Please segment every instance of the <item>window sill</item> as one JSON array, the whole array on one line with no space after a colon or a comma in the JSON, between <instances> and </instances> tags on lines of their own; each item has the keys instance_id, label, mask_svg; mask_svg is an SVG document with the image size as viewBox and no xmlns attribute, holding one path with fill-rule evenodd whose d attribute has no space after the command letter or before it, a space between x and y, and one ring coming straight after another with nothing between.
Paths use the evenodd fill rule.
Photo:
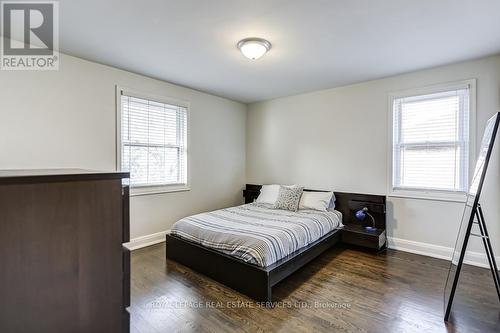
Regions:
<instances>
[{"instance_id":1,"label":"window sill","mask_svg":"<svg viewBox=\"0 0 500 333\"><path fill-rule=\"evenodd\" d=\"M465 203L467 197L466 193L451 193L435 191L422 191L400 190L394 190L388 194L388 197L405 198L422 200L441 201L461 203Z\"/></svg>"},{"instance_id":2,"label":"window sill","mask_svg":"<svg viewBox=\"0 0 500 333\"><path fill-rule=\"evenodd\" d=\"M131 187L130 190L130 196L136 196L151 195L167 193L190 191L192 189L188 186L145 186L141 187Z\"/></svg>"}]
</instances>

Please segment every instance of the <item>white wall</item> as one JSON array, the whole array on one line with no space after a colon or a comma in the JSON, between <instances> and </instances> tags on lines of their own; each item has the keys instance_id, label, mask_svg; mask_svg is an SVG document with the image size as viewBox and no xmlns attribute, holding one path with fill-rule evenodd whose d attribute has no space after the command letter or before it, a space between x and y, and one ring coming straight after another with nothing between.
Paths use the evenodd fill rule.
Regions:
<instances>
[{"instance_id":1,"label":"white wall","mask_svg":"<svg viewBox=\"0 0 500 333\"><path fill-rule=\"evenodd\" d=\"M247 115L247 181L251 183L299 183L311 188L329 188L339 191L386 194L388 181L388 134L390 130L388 119L389 114L388 97L389 92L473 78L477 78L477 134L476 145L479 145L486 122L496 111L500 111L500 56L487 58L353 85L261 102L250 105ZM450 202L397 198L390 197L388 201L388 234L391 246L442 257L449 257L457 235L463 204ZM482 201L496 253L500 255L500 179L499 142L497 142L482 197ZM483 252L476 239L470 247L473 251ZM473 255L469 260L485 260Z\"/></svg>"},{"instance_id":2,"label":"white wall","mask_svg":"<svg viewBox=\"0 0 500 333\"><path fill-rule=\"evenodd\" d=\"M68 56L62 56L60 71L51 72L0 71L0 169L17 168L51 168L72 167L105 170L115 170L115 84L147 93L191 102L191 191L135 197L131 199L131 237L138 238L167 230L179 218L195 213L233 205L241 203L241 190L245 181L257 183L301 183L308 187L327 188L344 191L385 194L387 189L387 174L388 92L477 77L477 135L481 136L487 119L500 108L500 56L427 70L364 83L252 104L247 114L245 105L193 90ZM388 233L392 246L444 257L448 257L455 240L462 204L446 202L397 198L388 198ZM482 199L496 251L500 254L500 156L497 142ZM471 245L474 251L483 252L477 241Z\"/></svg>"},{"instance_id":3,"label":"white wall","mask_svg":"<svg viewBox=\"0 0 500 333\"><path fill-rule=\"evenodd\" d=\"M59 71L0 71L0 169L23 168L58 168L71 167L101 170L115 170L115 84L146 93L191 102L191 191L134 197L131 200L131 237L135 238L168 230L178 218L199 212L239 204L242 200L241 192L245 181L245 136L246 106L226 99L68 56L62 55Z\"/></svg>"}]
</instances>

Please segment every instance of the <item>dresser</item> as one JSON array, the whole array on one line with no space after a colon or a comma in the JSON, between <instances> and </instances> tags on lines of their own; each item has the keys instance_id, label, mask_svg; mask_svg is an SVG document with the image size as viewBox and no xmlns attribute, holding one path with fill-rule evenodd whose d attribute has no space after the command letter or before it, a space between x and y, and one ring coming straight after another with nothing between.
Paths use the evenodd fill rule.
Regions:
<instances>
[{"instance_id":1,"label":"dresser","mask_svg":"<svg viewBox=\"0 0 500 333\"><path fill-rule=\"evenodd\" d=\"M129 315L127 308L130 304L130 253L122 244L129 241L129 188L123 185L123 180L129 177L128 173L60 169L56 170L0 170L0 332L107 332L129 332Z\"/></svg>"}]
</instances>

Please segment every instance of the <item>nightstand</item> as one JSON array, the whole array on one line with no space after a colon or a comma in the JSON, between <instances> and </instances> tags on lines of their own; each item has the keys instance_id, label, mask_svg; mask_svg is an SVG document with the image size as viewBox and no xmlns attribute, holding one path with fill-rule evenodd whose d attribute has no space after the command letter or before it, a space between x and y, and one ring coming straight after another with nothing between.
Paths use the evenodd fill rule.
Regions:
<instances>
[{"instance_id":1,"label":"nightstand","mask_svg":"<svg viewBox=\"0 0 500 333\"><path fill-rule=\"evenodd\" d=\"M385 229L378 229L374 231L367 231L363 226L354 224L348 224L343 227L342 232L342 240L344 243L356 245L372 249L379 250L385 245L386 241L386 233Z\"/></svg>"}]
</instances>

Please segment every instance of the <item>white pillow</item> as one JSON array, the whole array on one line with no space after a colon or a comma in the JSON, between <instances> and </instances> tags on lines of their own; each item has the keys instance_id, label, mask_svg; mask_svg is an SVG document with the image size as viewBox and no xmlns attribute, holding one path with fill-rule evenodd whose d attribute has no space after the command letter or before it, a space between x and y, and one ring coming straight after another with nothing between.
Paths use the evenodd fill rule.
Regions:
<instances>
[{"instance_id":1,"label":"white pillow","mask_svg":"<svg viewBox=\"0 0 500 333\"><path fill-rule=\"evenodd\" d=\"M299 205L299 209L310 209L322 211L326 211L329 207L333 196L333 192L314 192L304 191L302 194Z\"/></svg>"},{"instance_id":2,"label":"white pillow","mask_svg":"<svg viewBox=\"0 0 500 333\"><path fill-rule=\"evenodd\" d=\"M263 185L261 189L260 194L256 200L257 203L265 203L274 205L278 197L280 186L281 185L277 185L273 184L274 185Z\"/></svg>"}]
</instances>

